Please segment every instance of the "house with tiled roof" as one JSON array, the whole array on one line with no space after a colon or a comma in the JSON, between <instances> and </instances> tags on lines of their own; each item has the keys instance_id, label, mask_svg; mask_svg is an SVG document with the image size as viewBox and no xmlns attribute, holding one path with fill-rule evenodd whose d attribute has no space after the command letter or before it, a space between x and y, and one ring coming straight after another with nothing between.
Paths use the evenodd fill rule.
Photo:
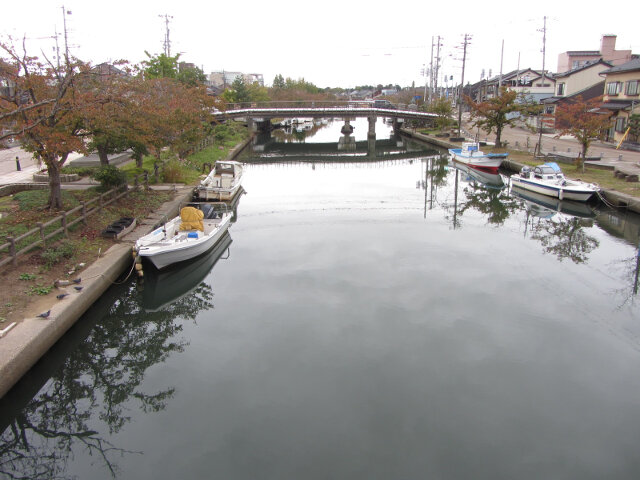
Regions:
<instances>
[{"instance_id":1,"label":"house with tiled roof","mask_svg":"<svg viewBox=\"0 0 640 480\"><path fill-rule=\"evenodd\" d=\"M543 122L545 130L553 130L555 127L555 113L558 106L567 102L571 103L579 96L584 100L588 100L602 96L604 87L604 82L600 73L612 67L611 63L606 62L601 59L596 59L566 72L558 73L554 75L556 91L554 95L545 99L540 102L544 105Z\"/></svg>"},{"instance_id":2,"label":"house with tiled roof","mask_svg":"<svg viewBox=\"0 0 640 480\"><path fill-rule=\"evenodd\" d=\"M514 90L525 95L530 99L537 101L553 95L555 88L555 81L552 74L546 71L543 77L541 71L529 68L515 70L502 75L493 77L489 79L484 79L475 84L471 85L470 92L470 96L477 102L485 101L496 96L500 87L503 86L510 90Z\"/></svg>"},{"instance_id":3,"label":"house with tiled roof","mask_svg":"<svg viewBox=\"0 0 640 480\"><path fill-rule=\"evenodd\" d=\"M627 130L629 122L629 117L633 114L640 114L640 58L636 58L628 62L605 70L600 74L605 80L604 94L602 108L611 112L612 116L613 124L607 135L607 140L617 143L621 142ZM629 140L638 141L637 138Z\"/></svg>"}]
</instances>

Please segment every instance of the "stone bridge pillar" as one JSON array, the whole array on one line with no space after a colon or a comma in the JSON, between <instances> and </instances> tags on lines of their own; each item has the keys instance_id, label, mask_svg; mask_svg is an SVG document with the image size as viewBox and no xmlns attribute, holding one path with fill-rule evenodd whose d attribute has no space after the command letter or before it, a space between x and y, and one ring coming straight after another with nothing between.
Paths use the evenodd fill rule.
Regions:
<instances>
[{"instance_id":1,"label":"stone bridge pillar","mask_svg":"<svg viewBox=\"0 0 640 480\"><path fill-rule=\"evenodd\" d=\"M377 119L378 118L374 115L368 117L368 121L367 150L368 156L372 157L376 157L376 151L375 147L376 143L376 136L375 127Z\"/></svg>"},{"instance_id":2,"label":"stone bridge pillar","mask_svg":"<svg viewBox=\"0 0 640 480\"><path fill-rule=\"evenodd\" d=\"M271 122L269 118L250 118L248 122L247 122L251 132L256 133L261 132L265 133L271 131L272 127Z\"/></svg>"},{"instance_id":3,"label":"stone bridge pillar","mask_svg":"<svg viewBox=\"0 0 640 480\"><path fill-rule=\"evenodd\" d=\"M345 118L345 124L343 125L341 129L341 133L344 135L349 135L353 132L354 128L350 123L351 118Z\"/></svg>"},{"instance_id":4,"label":"stone bridge pillar","mask_svg":"<svg viewBox=\"0 0 640 480\"><path fill-rule=\"evenodd\" d=\"M368 117L368 136L371 137L371 136L375 137L376 134L375 129L377 118L375 115Z\"/></svg>"},{"instance_id":5,"label":"stone bridge pillar","mask_svg":"<svg viewBox=\"0 0 640 480\"><path fill-rule=\"evenodd\" d=\"M398 132L403 126L404 122L405 119L401 118L394 118L392 124L394 132Z\"/></svg>"}]
</instances>

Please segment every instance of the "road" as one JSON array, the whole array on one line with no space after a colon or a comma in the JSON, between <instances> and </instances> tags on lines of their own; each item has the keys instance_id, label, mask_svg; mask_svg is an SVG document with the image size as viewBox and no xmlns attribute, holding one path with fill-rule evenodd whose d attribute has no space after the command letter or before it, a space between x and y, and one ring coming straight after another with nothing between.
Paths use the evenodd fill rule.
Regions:
<instances>
[{"instance_id":1,"label":"road","mask_svg":"<svg viewBox=\"0 0 640 480\"><path fill-rule=\"evenodd\" d=\"M640 170L640 152L625 150L618 150L612 145L601 142L595 141L590 147L587 153L587 157L601 157L600 163L608 165L621 165ZM533 151L539 140L539 134L520 127L505 127L502 133L502 140L507 141L509 147L527 151L528 148ZM575 138L571 137L556 138L553 134L542 134L542 152L546 154L555 152L575 157L581 151L581 147ZM480 130L478 139L495 142L495 134L489 135ZM463 125L469 133L477 133L477 129L472 128L468 120L463 120Z\"/></svg>"}]
</instances>

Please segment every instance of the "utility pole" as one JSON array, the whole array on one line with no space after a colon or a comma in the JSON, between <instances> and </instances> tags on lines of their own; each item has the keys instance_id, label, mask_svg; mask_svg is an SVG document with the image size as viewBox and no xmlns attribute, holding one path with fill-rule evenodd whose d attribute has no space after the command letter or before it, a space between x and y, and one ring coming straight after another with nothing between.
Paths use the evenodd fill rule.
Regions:
<instances>
[{"instance_id":1,"label":"utility pole","mask_svg":"<svg viewBox=\"0 0 640 480\"><path fill-rule=\"evenodd\" d=\"M164 45L163 43L164 48L164 52L165 56L170 57L171 55L171 45L170 38L169 21L174 17L167 14L163 15L159 15L160 18L164 18L165 22L165 32Z\"/></svg>"},{"instance_id":2,"label":"utility pole","mask_svg":"<svg viewBox=\"0 0 640 480\"><path fill-rule=\"evenodd\" d=\"M502 86L503 67L503 63L504 43L504 39L502 40L501 57L500 66L499 83L498 87L500 91L500 89Z\"/></svg>"},{"instance_id":3,"label":"utility pole","mask_svg":"<svg viewBox=\"0 0 640 480\"><path fill-rule=\"evenodd\" d=\"M429 103L431 103L433 99L433 55L434 41L434 37L432 36L431 54L431 58L429 72L429 81L430 85L429 96Z\"/></svg>"},{"instance_id":4,"label":"utility pole","mask_svg":"<svg viewBox=\"0 0 640 480\"><path fill-rule=\"evenodd\" d=\"M439 68L440 64L440 56L441 38L439 35L437 38L437 43L436 48L437 46L436 61L435 71L434 82L434 87L437 98L439 98L438 85Z\"/></svg>"},{"instance_id":5,"label":"utility pole","mask_svg":"<svg viewBox=\"0 0 640 480\"><path fill-rule=\"evenodd\" d=\"M458 137L460 137L461 126L462 112L463 97L464 87L464 78L466 58L467 45L469 44L471 37L469 34L465 34L463 44L463 58L461 80L461 84L460 89L458 95Z\"/></svg>"},{"instance_id":6,"label":"utility pole","mask_svg":"<svg viewBox=\"0 0 640 480\"><path fill-rule=\"evenodd\" d=\"M544 88L545 80L545 64L546 42L546 15L543 18L543 27L542 31L543 35L543 45L542 52L543 56L542 63L542 88ZM540 112L538 115L539 138L538 143L538 154L541 155L542 153L542 117Z\"/></svg>"},{"instance_id":7,"label":"utility pole","mask_svg":"<svg viewBox=\"0 0 640 480\"><path fill-rule=\"evenodd\" d=\"M69 55L68 40L68 36L66 22L66 16L67 14L71 14L71 11L66 11L64 5L60 8L62 8L63 18L64 38L65 44L65 61L68 66L69 62Z\"/></svg>"}]
</instances>

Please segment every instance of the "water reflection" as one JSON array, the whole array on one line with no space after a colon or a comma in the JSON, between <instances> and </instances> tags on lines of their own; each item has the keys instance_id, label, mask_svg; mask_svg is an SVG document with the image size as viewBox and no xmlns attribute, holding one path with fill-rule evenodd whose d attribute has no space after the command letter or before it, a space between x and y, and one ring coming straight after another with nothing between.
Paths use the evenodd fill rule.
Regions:
<instances>
[{"instance_id":1,"label":"water reflection","mask_svg":"<svg viewBox=\"0 0 640 480\"><path fill-rule=\"evenodd\" d=\"M634 383L638 349L637 306L630 305L638 286L638 216L598 209L587 215L570 215L565 204L552 208L532 201L450 164L448 156L426 149L413 159L337 162L311 148L304 163L268 151L271 161L259 154L247 168L247 195L241 222L235 226L232 261L225 263L228 247L166 278L114 287L0 405L3 432L0 453L0 475L27 478L70 478L73 470L90 479L88 462L99 462L105 472L129 478L205 478L213 472L220 478L346 477L355 471L372 478L382 470L392 477L416 478L432 467L433 477L446 477L459 464L458 478L502 478L531 464L531 450L537 459L529 479L567 466L566 458L577 458L567 475L577 479L592 458L603 456L601 471L622 463L621 471L632 471L637 463L630 462L638 432L636 397L640 387ZM227 274L214 289L206 268ZM602 411L621 412L615 422ZM613 288L620 288L619 298L611 299ZM487 444L487 432L497 432Z\"/></svg>"},{"instance_id":2,"label":"water reflection","mask_svg":"<svg viewBox=\"0 0 640 480\"><path fill-rule=\"evenodd\" d=\"M48 479L55 478L72 478L66 471L69 460L82 449L94 458L115 478L118 474L118 457L142 453L121 448L110 441L130 420L136 410L148 414L164 410L176 390L171 385L157 391L145 391L142 385L148 369L164 362L172 355L183 351L189 342L181 337L183 321L195 321L197 315L213 308L213 288L208 276L217 261L228 256L231 238L228 232L211 251L199 258L163 272L149 272L143 283L128 283L112 287L18 385L0 400L0 473L8 478Z\"/></svg>"},{"instance_id":3,"label":"water reflection","mask_svg":"<svg viewBox=\"0 0 640 480\"><path fill-rule=\"evenodd\" d=\"M114 445L107 439L121 430L130 419L130 411L135 408L148 413L162 411L175 392L173 386L150 392L139 389L148 368L167 359L171 354L182 351L188 342L179 336L182 328L176 320L179 315L192 320L206 298L198 299L199 292L193 292L193 298L170 311L145 312L135 283L112 288L67 334L19 384L0 401L2 433L0 451L0 471L9 478L70 478L64 475L68 460L79 450L84 450L96 458L115 476L118 470L116 458L133 453ZM38 390L40 381L46 381L46 385L34 398L29 397L34 388Z\"/></svg>"}]
</instances>

